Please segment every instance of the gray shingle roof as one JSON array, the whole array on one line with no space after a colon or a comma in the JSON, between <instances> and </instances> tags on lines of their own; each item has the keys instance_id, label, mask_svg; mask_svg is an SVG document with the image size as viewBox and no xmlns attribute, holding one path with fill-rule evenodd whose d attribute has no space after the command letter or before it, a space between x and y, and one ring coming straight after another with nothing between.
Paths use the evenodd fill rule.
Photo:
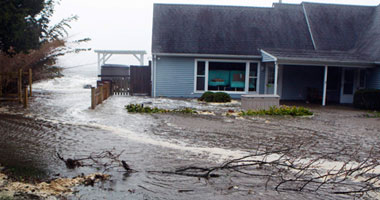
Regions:
<instances>
[{"instance_id":1,"label":"gray shingle roof","mask_svg":"<svg viewBox=\"0 0 380 200\"><path fill-rule=\"evenodd\" d=\"M216 6L194 5L179 5L155 4L154 11L152 53L188 53L211 54L250 55L260 55L259 48L265 47L274 48L293 48L312 49L313 47L303 12L302 7L296 6L290 12L285 9L262 8L252 7Z\"/></svg>"},{"instance_id":2,"label":"gray shingle roof","mask_svg":"<svg viewBox=\"0 0 380 200\"><path fill-rule=\"evenodd\" d=\"M152 52L157 53L202 54L247 55L260 55L260 49L275 49L284 53L295 55L303 52L302 56L328 57L328 59L343 60L351 59L359 61L373 60L380 61L380 23L380 6L357 6L311 3L303 3L301 4L274 4L272 8L225 6L197 5L155 4L154 9ZM312 34L317 49L313 47ZM310 26L309 30L308 21Z\"/></svg>"},{"instance_id":3,"label":"gray shingle roof","mask_svg":"<svg viewBox=\"0 0 380 200\"><path fill-rule=\"evenodd\" d=\"M370 65L374 63L367 60L365 55L361 55L361 54L344 51L334 51L328 50L330 51L320 50L304 50L300 49L296 50L290 49L263 49L263 52L275 57L280 61L284 62L285 61L292 61L297 60L302 61L319 62L342 63L360 63Z\"/></svg>"},{"instance_id":4,"label":"gray shingle roof","mask_svg":"<svg viewBox=\"0 0 380 200\"><path fill-rule=\"evenodd\" d=\"M380 4L377 8L371 21L371 25L370 26L360 39L356 46L356 51L366 55L371 59L380 62Z\"/></svg>"},{"instance_id":5,"label":"gray shingle roof","mask_svg":"<svg viewBox=\"0 0 380 200\"><path fill-rule=\"evenodd\" d=\"M343 5L310 3L302 3L309 20L310 25L313 35L317 50L334 50L347 51L353 48L361 35L365 33L369 26L371 21L372 15L376 7L362 6Z\"/></svg>"}]
</instances>

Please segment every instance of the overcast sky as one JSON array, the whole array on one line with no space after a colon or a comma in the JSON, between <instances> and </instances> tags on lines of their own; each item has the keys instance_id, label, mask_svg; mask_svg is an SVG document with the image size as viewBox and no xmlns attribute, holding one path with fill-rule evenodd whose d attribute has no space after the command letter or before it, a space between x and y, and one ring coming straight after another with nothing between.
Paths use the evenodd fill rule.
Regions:
<instances>
[{"instance_id":1,"label":"overcast sky","mask_svg":"<svg viewBox=\"0 0 380 200\"><path fill-rule=\"evenodd\" d=\"M79 20L71 24L72 28L69 32L70 34L69 39L77 39L89 37L93 40L85 46L94 49L117 50L146 50L150 58L151 44L153 4L154 3L169 3L192 4L236 5L241 6L253 6L270 7L274 1L268 0L172 0L84 0L61 0L60 5L57 5L53 21L74 15L79 15ZM97 58L94 51L73 56L67 56L61 59L60 63L66 67L71 67L77 65L95 63ZM315 0L314 2L362 5L380 5L380 0ZM115 56L110 59L109 63L138 64L134 58L125 56ZM303 2L298 0L283 0L283 3L298 3Z\"/></svg>"}]
</instances>

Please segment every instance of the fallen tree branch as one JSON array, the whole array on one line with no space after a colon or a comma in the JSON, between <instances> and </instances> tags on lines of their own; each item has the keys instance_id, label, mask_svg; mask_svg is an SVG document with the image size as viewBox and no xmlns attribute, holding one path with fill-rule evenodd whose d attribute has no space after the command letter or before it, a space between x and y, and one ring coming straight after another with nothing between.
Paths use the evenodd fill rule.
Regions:
<instances>
[{"instance_id":1,"label":"fallen tree branch","mask_svg":"<svg viewBox=\"0 0 380 200\"><path fill-rule=\"evenodd\" d=\"M224 176L228 176L232 173L240 174L244 176L248 176L266 178L265 188L267 188L270 182L275 191L308 191L317 192L321 190L333 194L337 194L352 195L356 197L369 196L371 192L380 192L380 176L379 172L380 168L379 159L371 150L363 161L359 162L353 162L359 151L354 152L349 160L345 162L341 162L339 166L327 169L322 167L323 164L328 162L327 158L333 155L337 156L344 151L344 149L331 153L321 155L315 159L292 158L290 151L298 150L293 148L285 148L287 149L258 151L253 154L236 159L230 160L218 166L206 167L193 166L180 168L173 171L148 171L151 173L157 173L170 174L209 179ZM294 148L302 148L300 146Z\"/></svg>"}]
</instances>

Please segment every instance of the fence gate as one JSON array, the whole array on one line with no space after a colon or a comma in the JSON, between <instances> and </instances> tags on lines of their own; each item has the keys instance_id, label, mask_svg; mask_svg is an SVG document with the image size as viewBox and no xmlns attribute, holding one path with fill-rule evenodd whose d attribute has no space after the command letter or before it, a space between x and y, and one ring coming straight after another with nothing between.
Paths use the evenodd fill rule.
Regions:
<instances>
[{"instance_id":1,"label":"fence gate","mask_svg":"<svg viewBox=\"0 0 380 200\"><path fill-rule=\"evenodd\" d=\"M130 81L130 76L128 75L100 75L97 77L101 77L101 81L98 81L98 83L102 82L103 81L110 81L111 83L111 93L114 95L129 95Z\"/></svg>"},{"instance_id":2,"label":"fence gate","mask_svg":"<svg viewBox=\"0 0 380 200\"><path fill-rule=\"evenodd\" d=\"M151 67L149 66L131 66L130 69L130 95L139 95L150 96L151 94Z\"/></svg>"}]
</instances>

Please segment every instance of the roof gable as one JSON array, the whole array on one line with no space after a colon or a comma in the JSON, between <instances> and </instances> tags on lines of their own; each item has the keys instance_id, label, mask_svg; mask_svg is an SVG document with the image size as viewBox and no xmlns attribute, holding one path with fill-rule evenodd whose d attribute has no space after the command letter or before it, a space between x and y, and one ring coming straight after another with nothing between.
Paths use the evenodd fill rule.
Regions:
<instances>
[{"instance_id":1,"label":"roof gable","mask_svg":"<svg viewBox=\"0 0 380 200\"><path fill-rule=\"evenodd\" d=\"M372 20L370 20L371 24L369 28L367 30L365 34L363 34L358 43L356 47L357 52L363 53L372 59L376 61L380 61L380 5L379 5L374 13Z\"/></svg>"},{"instance_id":2,"label":"roof gable","mask_svg":"<svg viewBox=\"0 0 380 200\"><path fill-rule=\"evenodd\" d=\"M371 21L372 15L376 7L364 6L341 5L333 4L305 3L301 3L307 16L315 44L316 50L332 50L347 51L353 49L360 36L365 33L369 26Z\"/></svg>"}]
</instances>

